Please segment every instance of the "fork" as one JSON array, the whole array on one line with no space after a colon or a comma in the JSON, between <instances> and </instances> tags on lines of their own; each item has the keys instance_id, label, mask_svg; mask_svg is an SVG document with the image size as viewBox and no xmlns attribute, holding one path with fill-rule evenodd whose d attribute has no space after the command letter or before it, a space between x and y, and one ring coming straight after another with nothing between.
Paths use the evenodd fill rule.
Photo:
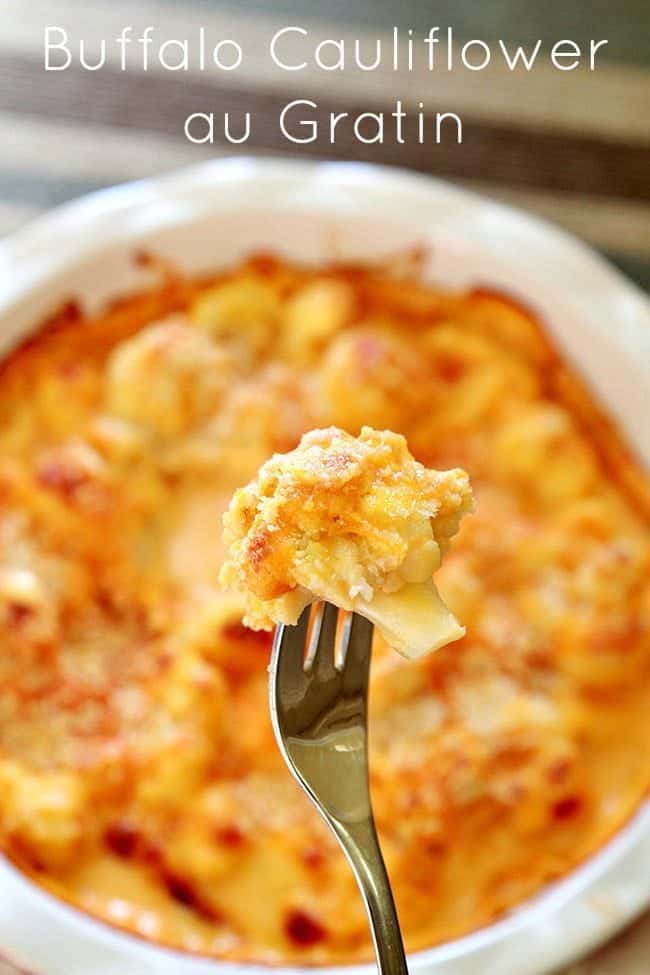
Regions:
<instances>
[{"instance_id":1,"label":"fork","mask_svg":"<svg viewBox=\"0 0 650 975\"><path fill-rule=\"evenodd\" d=\"M288 767L337 838L356 877L369 918L378 966L382 975L409 975L397 914L374 823L369 790L367 748L367 700L373 624L355 613L346 615L339 630L338 609L329 603L320 603L304 610L296 626L279 625L276 630L270 668L270 704L274 733Z\"/></svg>"}]
</instances>

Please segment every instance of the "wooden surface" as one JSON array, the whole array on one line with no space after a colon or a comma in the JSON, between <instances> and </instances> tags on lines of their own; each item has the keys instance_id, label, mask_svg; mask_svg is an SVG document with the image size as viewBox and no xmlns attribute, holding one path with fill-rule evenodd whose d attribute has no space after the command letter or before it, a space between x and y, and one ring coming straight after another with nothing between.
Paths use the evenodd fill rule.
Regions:
<instances>
[{"instance_id":1,"label":"wooden surface","mask_svg":"<svg viewBox=\"0 0 650 975\"><path fill-rule=\"evenodd\" d=\"M249 0L111 0L0 0L0 236L46 209L88 191L235 151L231 146L193 146L183 138L183 120L192 111L252 111L257 125L245 151L288 155L293 147L278 135L278 108L295 97L316 99L321 117L331 110L390 110L397 96L411 109L423 98L430 109L459 112L465 124L463 146L363 145L346 136L334 148L323 141L293 149L309 155L386 162L447 178L555 220L600 249L650 291L650 3L646 0L573 0L442 0L435 4L400 0ZM529 74L516 77L492 64L486 72L441 74L345 71L326 75L313 69L294 75L271 68L265 47L274 31L290 23L305 25L314 37L388 37L393 24L423 32L430 26L452 24L460 38L515 41L608 38L607 53L596 73L583 70L565 74L542 64ZM122 73L114 60L106 69L93 74L77 68L46 74L41 68L43 28L52 23L66 26L72 36L85 38L90 53L101 37L114 38L126 23L138 30L151 23L161 36L184 37L207 25L213 38L234 37L243 40L248 55L240 70L227 74ZM650 975L650 920L648 916L591 958L572 967L570 975Z\"/></svg>"}]
</instances>

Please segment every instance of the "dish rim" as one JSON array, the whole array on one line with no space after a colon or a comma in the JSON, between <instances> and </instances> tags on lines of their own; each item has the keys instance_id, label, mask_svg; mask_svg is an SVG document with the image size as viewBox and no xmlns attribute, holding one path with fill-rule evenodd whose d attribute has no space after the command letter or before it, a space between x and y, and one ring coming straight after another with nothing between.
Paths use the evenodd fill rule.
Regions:
<instances>
[{"instance_id":1,"label":"dish rim","mask_svg":"<svg viewBox=\"0 0 650 975\"><path fill-rule=\"evenodd\" d=\"M0 243L0 326L36 292L83 260L97 257L104 249L123 247L199 212L210 212L229 188L251 186L260 180L283 189L324 187L330 192L370 193L370 204L376 191L388 198L406 191L428 197L428 207L442 198L454 206L506 227L509 245L542 237L547 247L552 244L569 266L591 274L650 329L650 301L643 291L584 243L554 225L441 180L373 164L231 157L193 166L172 173L98 191L40 217ZM413 971L447 974L447 966L465 958L474 966L487 951L523 938L526 947L531 926L547 924L567 906L641 856L650 857L650 799L641 804L634 816L600 849L580 865L505 916L484 927L446 943L412 953L408 958ZM139 938L90 915L43 890L4 858L0 858L0 888L16 889L25 884L32 899L40 902L40 909L73 935L75 927L103 942L119 941L124 956L149 964L164 956L189 975L269 972L267 965L205 958ZM650 876L643 886L639 875L637 893L617 916L604 916L598 932L588 931L588 924L564 953L553 952L532 971L541 972L572 961L575 957L609 937L650 905ZM320 972L371 975L373 965L323 966ZM293 975L314 970L309 966L280 964L272 968ZM217 194L206 207L200 200L200 193L207 188Z\"/></svg>"}]
</instances>

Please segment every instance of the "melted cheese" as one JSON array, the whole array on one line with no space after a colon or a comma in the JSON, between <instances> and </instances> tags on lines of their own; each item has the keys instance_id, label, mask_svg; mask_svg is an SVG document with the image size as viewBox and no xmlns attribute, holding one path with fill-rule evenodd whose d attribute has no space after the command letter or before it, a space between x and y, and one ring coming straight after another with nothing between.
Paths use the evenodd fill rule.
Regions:
<instances>
[{"instance_id":1,"label":"melted cheese","mask_svg":"<svg viewBox=\"0 0 650 975\"><path fill-rule=\"evenodd\" d=\"M373 806L409 950L418 950L486 925L592 854L634 813L650 786L650 480L528 313L505 297L485 291L452 294L378 268L302 269L262 256L211 282L166 277L160 287L85 322L71 305L0 366L0 846L31 878L80 908L146 938L220 958L297 965L361 962L372 957L365 913L348 864L277 754L266 702L271 635L243 626L244 601L218 587L220 518L227 499L273 455L293 450L305 432L335 424L356 438L364 424L400 432L425 468L468 471L477 497L476 512L464 520L440 566L416 559L409 585L431 578L467 633L453 645L409 662L386 647L380 623L396 643L409 591L385 598L374 590L365 612L377 614L370 692L370 759ZM409 647L429 649L435 612L448 636L458 633L432 593L414 590L427 624L408 635ZM367 514L376 522L387 510L385 499Z\"/></svg>"}]
</instances>

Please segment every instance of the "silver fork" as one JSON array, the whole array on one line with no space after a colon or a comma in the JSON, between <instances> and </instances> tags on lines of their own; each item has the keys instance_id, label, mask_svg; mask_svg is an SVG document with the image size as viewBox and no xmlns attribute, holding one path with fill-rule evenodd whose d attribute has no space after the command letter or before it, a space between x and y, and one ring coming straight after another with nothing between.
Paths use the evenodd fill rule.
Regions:
<instances>
[{"instance_id":1,"label":"silver fork","mask_svg":"<svg viewBox=\"0 0 650 975\"><path fill-rule=\"evenodd\" d=\"M356 614L349 614L343 623L338 654L334 657L339 611L327 602L315 608L309 633L310 607L304 610L296 626L277 626L270 669L270 703L273 726L279 747L289 768L336 836L352 868L361 891L369 918L379 970L384 975L408 975L400 928L388 877L377 838L369 794L367 748L367 700L373 624Z\"/></svg>"}]
</instances>

